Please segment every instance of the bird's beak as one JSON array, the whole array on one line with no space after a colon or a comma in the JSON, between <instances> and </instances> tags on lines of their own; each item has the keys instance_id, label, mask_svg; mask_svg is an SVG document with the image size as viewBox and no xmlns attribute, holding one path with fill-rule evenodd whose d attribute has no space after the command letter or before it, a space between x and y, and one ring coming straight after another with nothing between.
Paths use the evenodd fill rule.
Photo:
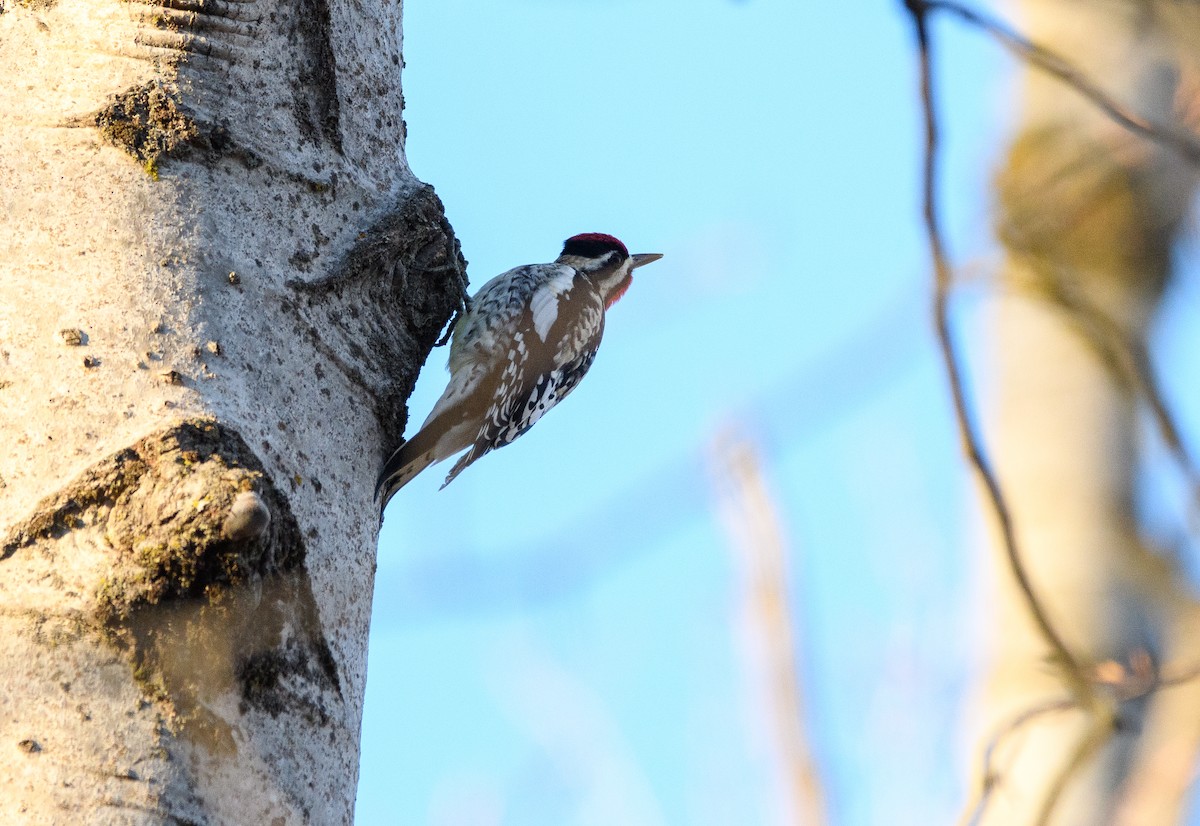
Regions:
<instances>
[{"instance_id":1,"label":"bird's beak","mask_svg":"<svg viewBox=\"0 0 1200 826\"><path fill-rule=\"evenodd\" d=\"M635 254L631 256L632 264L632 268L637 268L661 259L664 254L656 253L645 253L643 254Z\"/></svg>"}]
</instances>

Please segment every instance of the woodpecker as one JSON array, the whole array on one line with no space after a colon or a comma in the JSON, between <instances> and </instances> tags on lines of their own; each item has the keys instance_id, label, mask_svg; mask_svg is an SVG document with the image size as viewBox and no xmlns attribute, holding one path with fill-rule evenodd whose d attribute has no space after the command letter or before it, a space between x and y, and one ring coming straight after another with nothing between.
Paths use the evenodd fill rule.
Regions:
<instances>
[{"instance_id":1,"label":"woodpecker","mask_svg":"<svg viewBox=\"0 0 1200 826\"><path fill-rule=\"evenodd\" d=\"M574 389L592 365L603 334L605 313L630 287L633 270L663 257L657 253L630 255L625 245L612 235L589 232L568 238L554 263L520 266L493 278L480 289L454 327L448 364L449 384L419 431L390 456L379 475L375 492L384 508L393 495L426 467L469 448L450 469L442 488L483 455L513 442Z\"/></svg>"}]
</instances>

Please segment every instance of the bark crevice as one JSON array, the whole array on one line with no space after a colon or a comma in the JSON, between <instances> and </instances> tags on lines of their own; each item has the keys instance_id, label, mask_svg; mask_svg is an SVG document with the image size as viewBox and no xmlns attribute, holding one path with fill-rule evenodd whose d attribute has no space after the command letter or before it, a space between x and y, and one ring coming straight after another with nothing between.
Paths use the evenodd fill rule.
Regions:
<instances>
[{"instance_id":1,"label":"bark crevice","mask_svg":"<svg viewBox=\"0 0 1200 826\"><path fill-rule=\"evenodd\" d=\"M374 403L389 449L399 444L407 419L407 403L418 374L445 325L463 303L467 293L466 262L439 199L431 186L420 186L375 220L358 238L331 275L312 281L288 280L294 299L288 306L303 323L314 346L340 366L350 380L367 391Z\"/></svg>"}]
</instances>

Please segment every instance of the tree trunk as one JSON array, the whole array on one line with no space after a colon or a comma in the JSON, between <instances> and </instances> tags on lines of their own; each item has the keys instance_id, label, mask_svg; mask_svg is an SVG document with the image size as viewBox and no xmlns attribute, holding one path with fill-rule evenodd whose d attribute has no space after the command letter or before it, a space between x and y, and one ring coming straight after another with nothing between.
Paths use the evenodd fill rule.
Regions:
<instances>
[{"instance_id":1,"label":"tree trunk","mask_svg":"<svg viewBox=\"0 0 1200 826\"><path fill-rule=\"evenodd\" d=\"M1192 196L1196 169L1171 151L1125 130L1069 86L1033 68L1026 69L1019 128L998 180L998 227L1006 254L992 336L994 397L988 430L1001 484L1010 505L1023 557L1052 623L1089 671L1127 679L1148 661L1173 661L1183 653L1175 630L1193 611L1181 583L1163 559L1149 551L1135 512L1138 459L1138 384L1128 343L1143 343L1171 272L1171 246ZM1167 692L1119 703L1116 732L1099 717L1078 711L1051 712L1025 724L994 753L995 785L982 823L1008 825L1047 822L1090 825L1110 822L1126 785L1147 753L1146 724L1165 708ZM1195 11L1136 0L1026 0L1022 33L1065 56L1141 117L1177 128L1190 32L1198 31ZM983 712L989 737L1032 706L1067 693L998 550L992 668Z\"/></svg>"},{"instance_id":2,"label":"tree trunk","mask_svg":"<svg viewBox=\"0 0 1200 826\"><path fill-rule=\"evenodd\" d=\"M400 2L329 3L325 0L160 0L159 4L102 0L0 0L0 445L0 820L6 823L338 823L352 820L378 515L372 500L374 472L405 426L405 402L420 366L465 288L465 266L436 196L412 176L403 157Z\"/></svg>"}]
</instances>

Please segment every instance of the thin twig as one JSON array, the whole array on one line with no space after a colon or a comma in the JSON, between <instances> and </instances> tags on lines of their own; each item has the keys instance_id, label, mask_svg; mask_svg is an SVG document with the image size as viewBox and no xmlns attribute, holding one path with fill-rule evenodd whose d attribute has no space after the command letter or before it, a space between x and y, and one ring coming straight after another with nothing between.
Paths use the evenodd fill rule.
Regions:
<instances>
[{"instance_id":1,"label":"thin twig","mask_svg":"<svg viewBox=\"0 0 1200 826\"><path fill-rule=\"evenodd\" d=\"M1084 335L1117 377L1125 380L1144 401L1166 448L1186 481L1190 494L1189 521L1194 533L1200 525L1200 469L1189 452L1163 393L1147 349L1139 339L1125 330L1113 317L1081 295L1061 276L1049 280L1049 298L1076 318Z\"/></svg>"},{"instance_id":2,"label":"thin twig","mask_svg":"<svg viewBox=\"0 0 1200 826\"><path fill-rule=\"evenodd\" d=\"M981 820L993 793L1000 784L1000 776L995 767L996 757L1005 741L1036 720L1051 713L1067 711L1080 708L1073 697L1059 697L1036 704L1017 714L995 730L984 749L981 781L977 798L966 806L959 826L976 826ZM1181 685L1200 677L1200 662L1167 675L1154 668L1152 661L1144 651L1142 659L1131 654L1131 668L1122 668L1120 681L1104 683L1118 703L1122 703L1144 698ZM1114 718L1110 713L1106 720L1111 728ZM1060 790L1054 792L1054 798L1061 794Z\"/></svg>"},{"instance_id":3,"label":"thin twig","mask_svg":"<svg viewBox=\"0 0 1200 826\"><path fill-rule=\"evenodd\" d=\"M951 391L955 415L964 451L983 483L1002 536L1003 545L1011 572L1024 598L1028 609L1041 635L1052 651L1072 695L1081 708L1092 709L1096 700L1094 691L1082 668L1050 621L1046 612L1035 592L1023 562L1006 500L972 423L964 389L960 359L949 326L949 296L952 285L951 268L944 248L937 207L937 162L939 137L933 81L932 58L927 26L928 5L920 0L905 0L905 5L912 18L919 50L921 99L923 104L925 135L923 188L923 216L935 274L934 315L938 341Z\"/></svg>"},{"instance_id":4,"label":"thin twig","mask_svg":"<svg viewBox=\"0 0 1200 826\"><path fill-rule=\"evenodd\" d=\"M979 796L974 804L968 805L959 823L974 826L979 823L990 801L991 794L999 784L999 776L994 767L995 757L1003 741L1039 717L1055 712L1069 711L1078 707L1073 698L1060 698L1035 705L1016 715L997 730L985 747Z\"/></svg>"},{"instance_id":5,"label":"thin twig","mask_svg":"<svg viewBox=\"0 0 1200 826\"><path fill-rule=\"evenodd\" d=\"M1117 123L1134 133L1175 151L1189 163L1200 164L1200 140L1193 134L1178 131L1161 124L1152 122L1140 116L1105 91L1082 71L1068 60L1050 49L1032 42L1001 22L951 0L910 0L909 7L924 11L945 11L986 32L1012 53L1051 75L1061 80L1093 103Z\"/></svg>"},{"instance_id":6,"label":"thin twig","mask_svg":"<svg viewBox=\"0 0 1200 826\"><path fill-rule=\"evenodd\" d=\"M1200 677L1200 662L1186 669L1181 670L1170 676L1159 678L1156 688L1168 688L1178 686Z\"/></svg>"}]
</instances>

